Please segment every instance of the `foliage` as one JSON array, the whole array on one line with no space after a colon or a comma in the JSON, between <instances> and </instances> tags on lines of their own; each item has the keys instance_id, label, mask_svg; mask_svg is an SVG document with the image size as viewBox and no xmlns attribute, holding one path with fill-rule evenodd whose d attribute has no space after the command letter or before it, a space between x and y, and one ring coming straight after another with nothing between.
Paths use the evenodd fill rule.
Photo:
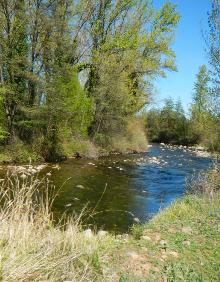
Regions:
<instances>
[{"instance_id":1,"label":"foliage","mask_svg":"<svg viewBox=\"0 0 220 282\"><path fill-rule=\"evenodd\" d=\"M134 117L133 119L125 120L124 130L120 132L119 130L118 133L113 136L111 136L110 144L110 148L116 151L124 153L133 152L146 152L147 150L147 146L148 144L146 135L144 122L141 117Z\"/></svg>"},{"instance_id":2,"label":"foliage","mask_svg":"<svg viewBox=\"0 0 220 282\"><path fill-rule=\"evenodd\" d=\"M192 98L192 103L190 109L189 115L186 115L180 100L175 103L172 99L166 99L162 108L163 109L150 109L145 115L146 117L148 134L151 141L156 142L161 142L187 145L200 144L212 151L219 151L220 149L219 143L220 131L220 117L216 110L215 104L217 102L213 93L214 90L211 87L210 75L205 65L203 65L199 68L194 87L194 92Z\"/></svg>"},{"instance_id":3,"label":"foliage","mask_svg":"<svg viewBox=\"0 0 220 282\"><path fill-rule=\"evenodd\" d=\"M216 111L213 111L213 106L217 101L213 97L213 91L209 82L211 79L206 67L202 65L199 70L198 74L196 78L196 81L194 89L193 102L191 109L191 122L190 126L194 136L196 142L204 145L208 148L213 151L215 150L219 150L219 139L220 133L219 120L219 116Z\"/></svg>"},{"instance_id":4,"label":"foliage","mask_svg":"<svg viewBox=\"0 0 220 282\"><path fill-rule=\"evenodd\" d=\"M164 106L160 109L152 109L144 115L146 115L147 129L150 140L154 142L161 142L179 144L188 144L192 141L188 137L188 121L186 117L181 101L179 99L176 103L170 98L165 100Z\"/></svg>"},{"instance_id":5,"label":"foliage","mask_svg":"<svg viewBox=\"0 0 220 282\"><path fill-rule=\"evenodd\" d=\"M214 89L216 99L218 99L220 94L219 90L220 80L220 1L218 0L212 0L212 6L211 13L209 13L209 29L207 41L208 47L209 62L210 64L213 84L213 91ZM219 108L218 106L218 110L220 110Z\"/></svg>"},{"instance_id":6,"label":"foliage","mask_svg":"<svg viewBox=\"0 0 220 282\"><path fill-rule=\"evenodd\" d=\"M64 157L64 142L74 143L74 139L90 140L103 147L111 146L111 140L120 134L126 136L128 124L149 101L153 86L151 81L158 76L165 76L166 70L175 70L175 55L170 47L179 18L175 5L166 2L161 9L155 9L151 2L143 0L132 1L128 0L118 1L109 0L101 1L90 1L84 0L76 1L68 0L62 1L6 0L0 2L0 85L1 91L0 138L7 144L14 144L20 141L31 146L39 140L40 153L45 160L58 160Z\"/></svg>"}]
</instances>

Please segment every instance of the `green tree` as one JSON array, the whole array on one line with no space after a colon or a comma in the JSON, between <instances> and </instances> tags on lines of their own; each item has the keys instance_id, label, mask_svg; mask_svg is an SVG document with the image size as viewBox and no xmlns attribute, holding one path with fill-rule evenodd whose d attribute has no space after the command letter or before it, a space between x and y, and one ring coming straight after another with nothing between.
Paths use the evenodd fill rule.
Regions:
<instances>
[{"instance_id":1,"label":"green tree","mask_svg":"<svg viewBox=\"0 0 220 282\"><path fill-rule=\"evenodd\" d=\"M207 69L205 65L203 65L199 68L199 72L196 76L196 80L194 88L193 101L191 109L191 111L192 131L194 132L194 139L198 141L196 142L201 142L203 137L205 133L205 127L209 118L209 112L208 103L210 95L209 87L208 85L209 81L209 77Z\"/></svg>"}]
</instances>

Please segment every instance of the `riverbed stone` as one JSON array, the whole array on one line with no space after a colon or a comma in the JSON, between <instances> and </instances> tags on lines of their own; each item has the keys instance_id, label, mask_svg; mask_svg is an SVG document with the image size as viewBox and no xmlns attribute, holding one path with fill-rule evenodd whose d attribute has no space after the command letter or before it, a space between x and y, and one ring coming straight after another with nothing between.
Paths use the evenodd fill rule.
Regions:
<instances>
[{"instance_id":1,"label":"riverbed stone","mask_svg":"<svg viewBox=\"0 0 220 282\"><path fill-rule=\"evenodd\" d=\"M80 189L84 189L85 187L83 185L79 184L75 186Z\"/></svg>"}]
</instances>

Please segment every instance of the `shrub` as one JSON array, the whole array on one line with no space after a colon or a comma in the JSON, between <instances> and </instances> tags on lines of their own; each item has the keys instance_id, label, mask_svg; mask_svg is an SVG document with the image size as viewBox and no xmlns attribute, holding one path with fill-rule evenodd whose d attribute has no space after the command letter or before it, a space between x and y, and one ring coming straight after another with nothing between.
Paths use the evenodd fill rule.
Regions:
<instances>
[{"instance_id":1,"label":"shrub","mask_svg":"<svg viewBox=\"0 0 220 282\"><path fill-rule=\"evenodd\" d=\"M148 142L147 141L145 129L143 122L144 121L140 118L136 117L136 118L131 119L126 122L126 126L124 131L117 135L112 137L111 141L111 145L114 150L124 153L129 152L145 152L147 149Z\"/></svg>"}]
</instances>

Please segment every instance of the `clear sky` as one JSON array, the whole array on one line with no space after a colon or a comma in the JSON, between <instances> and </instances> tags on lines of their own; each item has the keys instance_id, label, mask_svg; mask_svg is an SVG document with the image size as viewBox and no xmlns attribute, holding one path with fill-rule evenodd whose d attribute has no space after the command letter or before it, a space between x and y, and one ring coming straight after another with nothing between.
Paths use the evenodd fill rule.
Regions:
<instances>
[{"instance_id":1,"label":"clear sky","mask_svg":"<svg viewBox=\"0 0 220 282\"><path fill-rule=\"evenodd\" d=\"M211 6L211 0L169 0L177 5L177 9L181 16L180 22L177 30L175 43L173 45L173 49L176 53L177 58L176 62L178 69L178 73L170 72L167 74L167 78L157 80L156 85L156 90L157 94L155 99L156 105L160 105L164 98L171 97L178 100L179 96L183 103L184 108L187 110L190 103L193 90L193 86L195 81L195 76L198 72L198 69L201 64L207 64L208 60L205 50L205 42L202 34L202 30L208 30L208 19L207 14L210 10ZM167 0L154 0L155 6L160 7Z\"/></svg>"}]
</instances>

